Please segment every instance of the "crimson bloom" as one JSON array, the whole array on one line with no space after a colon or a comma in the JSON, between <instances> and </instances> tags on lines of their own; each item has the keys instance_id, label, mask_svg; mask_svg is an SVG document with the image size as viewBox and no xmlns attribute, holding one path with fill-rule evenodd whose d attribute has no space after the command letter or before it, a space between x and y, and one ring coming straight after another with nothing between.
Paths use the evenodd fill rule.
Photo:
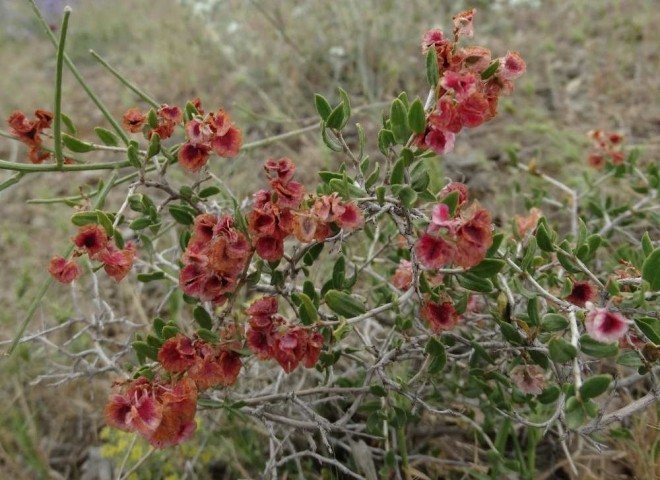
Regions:
<instances>
[{"instance_id":1,"label":"crimson bloom","mask_svg":"<svg viewBox=\"0 0 660 480\"><path fill-rule=\"evenodd\" d=\"M590 282L586 281L579 281L574 284L571 292L566 298L566 300L580 307L585 307L586 303L589 302L595 298L597 290Z\"/></svg>"},{"instance_id":2,"label":"crimson bloom","mask_svg":"<svg viewBox=\"0 0 660 480\"><path fill-rule=\"evenodd\" d=\"M607 343L616 341L624 336L632 322L616 312L611 311L606 308L600 308L596 307L590 302L586 302L585 306L587 310L587 314L585 318L585 327L588 334L594 339L598 341Z\"/></svg>"},{"instance_id":3,"label":"crimson bloom","mask_svg":"<svg viewBox=\"0 0 660 480\"><path fill-rule=\"evenodd\" d=\"M101 252L107 248L109 239L104 228L96 224L92 224L81 227L77 235L73 239L74 244L88 254L90 258L94 259Z\"/></svg>"},{"instance_id":4,"label":"crimson bloom","mask_svg":"<svg viewBox=\"0 0 660 480\"><path fill-rule=\"evenodd\" d=\"M77 264L73 261L68 261L64 258L59 256L55 256L51 258L48 269L49 273L57 280L62 283L71 283L81 274L80 270Z\"/></svg>"},{"instance_id":5,"label":"crimson bloom","mask_svg":"<svg viewBox=\"0 0 660 480\"><path fill-rule=\"evenodd\" d=\"M457 313L451 301L444 301L434 302L427 299L421 308L420 313L420 317L427 322L434 333L452 329L457 323L460 317Z\"/></svg>"},{"instance_id":6,"label":"crimson bloom","mask_svg":"<svg viewBox=\"0 0 660 480\"><path fill-rule=\"evenodd\" d=\"M196 351L190 338L180 334L165 341L158 353L158 360L166 371L173 373L179 373L187 370L195 364L196 356Z\"/></svg>"}]
</instances>

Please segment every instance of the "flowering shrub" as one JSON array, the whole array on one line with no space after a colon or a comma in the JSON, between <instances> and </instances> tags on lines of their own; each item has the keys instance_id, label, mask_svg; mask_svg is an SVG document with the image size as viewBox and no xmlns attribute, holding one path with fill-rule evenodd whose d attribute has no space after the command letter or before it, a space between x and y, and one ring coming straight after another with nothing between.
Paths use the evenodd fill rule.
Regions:
<instances>
[{"instance_id":1,"label":"flowering shrub","mask_svg":"<svg viewBox=\"0 0 660 480\"><path fill-rule=\"evenodd\" d=\"M0 161L0 168L24 174L105 169L115 173L93 193L79 199L71 222L78 228L67 254L54 256L46 269L59 283L98 282L100 269L117 283L136 273L138 282L167 286L150 290L186 302L187 316L155 316L148 331L135 332L129 349L111 339L105 325L95 323L92 347L86 353L117 374L104 414L108 426L139 435L157 449L178 445L194 436L200 411L219 409L263 425L270 446L260 472L277 477L278 468L305 474L299 459L306 456L350 478L375 478L377 467L386 475L427 478L435 473L432 452L410 453L415 427L430 420L459 425L462 437L471 435L495 477L514 471L527 478L535 477L535 463L506 442L519 442L513 423L527 430L530 452L541 440L541 433L556 436L572 470L577 473L567 442L602 430L658 401L655 366L660 358L660 330L657 303L660 287L657 199L660 177L657 164L644 165L635 149L626 154L622 136L597 130L590 134L596 144L587 161L603 173L631 184L639 200L618 205L603 201L592 178L581 192L512 157L511 168L569 196L561 210L534 204L509 227L493 227L493 213L473 198L466 184L451 181L433 192L428 165L453 149L463 128L475 128L496 116L500 96L509 94L527 66L516 51L495 58L485 46L463 45L473 34L474 8L454 16L452 35L431 29L421 42L430 89L426 102L403 93L393 100L375 140L380 156L371 160L365 130L356 123L358 146L349 146L344 133L352 129L350 96L341 88L336 106L319 94L315 98L323 144L345 160L338 168L319 172L320 183L311 191L294 177L303 160L267 158L252 197L239 202L209 168L216 163L235 162L245 146L242 130L222 107L207 114L198 97L179 107L157 103L124 79L151 109L130 108L119 123L102 108L112 129L95 128L100 144L78 137L73 121L61 112L61 95L56 94L55 112L37 111L33 121L20 111L8 116L9 134L29 147L28 163ZM647 379L650 385L617 409L600 400L619 395L621 386ZM65 12L58 48L58 94L69 13ZM90 157L96 152L122 155L122 160L99 164ZM191 183L175 187L170 172L180 168ZM13 345L20 341L35 311L31 309ZM110 191L121 192L122 199L110 208ZM176 232L176 244L169 243L163 232ZM366 454L349 457L356 447ZM132 334L125 321L123 335ZM617 233L625 226L624 242Z\"/></svg>"}]
</instances>

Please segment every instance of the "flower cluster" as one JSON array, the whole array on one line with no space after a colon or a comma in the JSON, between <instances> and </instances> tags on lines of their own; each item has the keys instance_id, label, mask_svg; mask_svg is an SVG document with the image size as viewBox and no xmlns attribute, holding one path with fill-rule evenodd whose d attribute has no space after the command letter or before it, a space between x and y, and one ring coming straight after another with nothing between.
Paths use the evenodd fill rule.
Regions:
<instances>
[{"instance_id":1,"label":"flower cluster","mask_svg":"<svg viewBox=\"0 0 660 480\"><path fill-rule=\"evenodd\" d=\"M240 349L241 343L236 337L233 330L226 330L223 336L227 337L219 344L213 344L197 338L192 339L180 334L165 341L158 353L158 360L164 369L171 374L181 374L185 372L187 377L193 380L198 390L202 391L212 387L233 385L236 381L242 365L239 354L234 351Z\"/></svg>"},{"instance_id":2,"label":"flower cluster","mask_svg":"<svg viewBox=\"0 0 660 480\"><path fill-rule=\"evenodd\" d=\"M50 128L53 118L53 113L39 109L34 112L36 118L30 122L22 111L17 111L11 114L7 121L10 129L10 133L15 136L29 147L29 152L28 157L32 164L39 164L49 158L50 154L41 147L42 143L41 134L44 129Z\"/></svg>"},{"instance_id":3,"label":"flower cluster","mask_svg":"<svg viewBox=\"0 0 660 480\"><path fill-rule=\"evenodd\" d=\"M180 107L163 104L156 112L156 125L150 125L147 121L148 117L139 108L130 108L123 116L123 125L126 130L132 133L136 133L143 132L147 139L151 139L154 134L158 134L161 139L166 139L172 136L176 127L183 119L183 113Z\"/></svg>"},{"instance_id":4,"label":"flower cluster","mask_svg":"<svg viewBox=\"0 0 660 480\"><path fill-rule=\"evenodd\" d=\"M207 162L211 151L222 157L230 158L237 155L242 145L242 132L231 121L228 113L221 109L216 113L209 113L203 118L200 104L198 111L199 115L188 121L185 125L187 142L183 144L178 154L179 162L184 169L193 172L200 170Z\"/></svg>"},{"instance_id":5,"label":"flower cluster","mask_svg":"<svg viewBox=\"0 0 660 480\"><path fill-rule=\"evenodd\" d=\"M311 331L298 326L288 325L283 318L277 314L278 306L276 297L266 296L254 302L249 308L247 312L249 316L247 334L246 332L247 345L258 358L263 360L273 358L278 362L285 372L289 373L296 369L301 361L306 368L313 368L317 362L323 345L323 336L316 330Z\"/></svg>"},{"instance_id":6,"label":"flower cluster","mask_svg":"<svg viewBox=\"0 0 660 480\"><path fill-rule=\"evenodd\" d=\"M277 160L269 160L264 164L272 191L261 190L255 194L253 208L247 216L248 228L252 241L259 256L268 261L276 261L283 257L285 239L293 234L299 241L306 243L314 240L321 241L331 233L331 225L334 224L341 228L352 229L359 227L363 220L361 212L355 204L343 201L336 193L319 197L307 206L303 206L304 186L292 179L296 169L291 159L284 158Z\"/></svg>"},{"instance_id":7,"label":"flower cluster","mask_svg":"<svg viewBox=\"0 0 660 480\"><path fill-rule=\"evenodd\" d=\"M526 65L517 52L508 52L506 56L495 60L497 64L492 63L490 50L480 46L469 46L460 48L456 45L460 37L472 37L475 8L454 16L454 39L447 38L441 30L434 29L427 32L423 40L422 49L425 54L431 49L435 49L439 71L439 83L436 106L428 117L426 131L417 138L417 145L423 148L429 148L438 154L444 154L453 150L456 135L463 127L474 128L491 119L497 114L497 106L500 95L508 95L513 89L513 81L525 73Z\"/></svg>"},{"instance_id":8,"label":"flower cluster","mask_svg":"<svg viewBox=\"0 0 660 480\"><path fill-rule=\"evenodd\" d=\"M598 169L603 168L608 160L614 165L619 165L623 163L625 158L624 154L621 149L624 138L622 135L614 132L606 132L601 129L596 129L587 134L593 141L593 146L588 158L588 164L592 167Z\"/></svg>"},{"instance_id":9,"label":"flower cluster","mask_svg":"<svg viewBox=\"0 0 660 480\"><path fill-rule=\"evenodd\" d=\"M140 376L140 378L115 385L115 391L111 396L104 413L106 422L109 426L125 431L137 433L149 441L151 445L157 448L163 448L181 443L191 437L196 428L195 418L198 392L195 382L189 376L167 381L157 379L152 381Z\"/></svg>"},{"instance_id":10,"label":"flower cluster","mask_svg":"<svg viewBox=\"0 0 660 480\"><path fill-rule=\"evenodd\" d=\"M118 282L122 280L132 268L136 254L136 248L134 243L128 242L123 249L118 248L113 239L109 238L105 230L100 225L92 224L81 227L77 235L71 239L77 248L74 252L75 257L87 254L90 259L102 263L106 274ZM48 267L49 272L54 278L63 283L70 283L80 275L80 270L74 261L68 261L64 258L59 256L53 256Z\"/></svg>"},{"instance_id":11,"label":"flower cluster","mask_svg":"<svg viewBox=\"0 0 660 480\"><path fill-rule=\"evenodd\" d=\"M458 202L453 216L450 215L450 210L447 204L439 203L433 208L431 221L426 231L420 237L415 246L417 256L422 265L430 269L438 269L450 263L465 268L470 268L480 263L485 257L486 253L492 242L492 228L490 212L475 202L465 210L461 208L468 202L467 186L459 183L450 183L441 192L439 197L445 197L453 192L458 192Z\"/></svg>"},{"instance_id":12,"label":"flower cluster","mask_svg":"<svg viewBox=\"0 0 660 480\"><path fill-rule=\"evenodd\" d=\"M183 266L180 271L179 279L181 288L185 294L198 298L203 301L210 301L217 305L223 304L227 299L227 294L231 294L236 287L239 274L243 271L252 253L252 248L245 236L241 231L235 228L233 218L227 215L220 218L212 214L200 214L195 219L192 236L182 257Z\"/></svg>"}]
</instances>

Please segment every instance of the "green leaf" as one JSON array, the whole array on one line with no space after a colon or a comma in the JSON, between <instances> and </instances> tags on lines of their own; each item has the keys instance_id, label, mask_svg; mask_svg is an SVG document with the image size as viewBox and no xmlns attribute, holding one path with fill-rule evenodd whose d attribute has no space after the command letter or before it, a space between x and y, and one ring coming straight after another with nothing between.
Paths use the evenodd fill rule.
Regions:
<instances>
[{"instance_id":1,"label":"green leaf","mask_svg":"<svg viewBox=\"0 0 660 480\"><path fill-rule=\"evenodd\" d=\"M506 262L503 260L492 258L486 258L480 263L476 266L470 269L469 272L475 275L479 276L483 278L489 278L494 276L501 271L501 269L505 266Z\"/></svg>"},{"instance_id":2,"label":"green leaf","mask_svg":"<svg viewBox=\"0 0 660 480\"><path fill-rule=\"evenodd\" d=\"M536 236L538 247L542 250L546 252L552 252L556 249L549 233L544 223L539 222L536 231Z\"/></svg>"},{"instance_id":3,"label":"green leaf","mask_svg":"<svg viewBox=\"0 0 660 480\"><path fill-rule=\"evenodd\" d=\"M153 360L157 360L158 354L158 349L153 346L148 344L147 342L138 340L131 343L133 349L137 353L139 357L145 358L149 358Z\"/></svg>"},{"instance_id":4,"label":"green leaf","mask_svg":"<svg viewBox=\"0 0 660 480\"><path fill-rule=\"evenodd\" d=\"M93 212L86 211L82 212L78 212L72 215L71 220L72 223L77 226L82 226L90 224L98 224L98 216L96 211Z\"/></svg>"},{"instance_id":5,"label":"green leaf","mask_svg":"<svg viewBox=\"0 0 660 480\"><path fill-rule=\"evenodd\" d=\"M114 232L113 222L110 219L108 215L104 212L100 210L96 210L97 219L99 224L103 227L108 237L112 237Z\"/></svg>"},{"instance_id":6,"label":"green leaf","mask_svg":"<svg viewBox=\"0 0 660 480\"><path fill-rule=\"evenodd\" d=\"M359 148L357 157L360 162L361 173L365 176L369 166L368 156L364 157L364 150L366 142L366 137L364 129L360 123L355 124L358 136L358 148Z\"/></svg>"},{"instance_id":7,"label":"green leaf","mask_svg":"<svg viewBox=\"0 0 660 480\"><path fill-rule=\"evenodd\" d=\"M648 339L656 345L660 345L660 319L649 317L642 317L634 320L637 326L644 334Z\"/></svg>"},{"instance_id":8,"label":"green leaf","mask_svg":"<svg viewBox=\"0 0 660 480\"><path fill-rule=\"evenodd\" d=\"M580 336L581 351L585 354L593 357L600 358L612 357L618 354L619 349L617 343L603 343L595 340L587 335Z\"/></svg>"},{"instance_id":9,"label":"green leaf","mask_svg":"<svg viewBox=\"0 0 660 480\"><path fill-rule=\"evenodd\" d=\"M333 268L332 279L332 284L335 289L340 290L343 288L345 280L345 259L343 255L337 259Z\"/></svg>"},{"instance_id":10,"label":"green leaf","mask_svg":"<svg viewBox=\"0 0 660 480\"><path fill-rule=\"evenodd\" d=\"M154 271L156 272L146 273L142 273L137 275L137 280L144 283L148 283L148 282L160 280L165 278L165 273L162 271Z\"/></svg>"},{"instance_id":11,"label":"green leaf","mask_svg":"<svg viewBox=\"0 0 660 480\"><path fill-rule=\"evenodd\" d=\"M639 367L643 365L643 363L639 355L633 350L627 350L622 352L617 359L616 363L620 365L635 368Z\"/></svg>"},{"instance_id":12,"label":"green leaf","mask_svg":"<svg viewBox=\"0 0 660 480\"><path fill-rule=\"evenodd\" d=\"M396 144L396 142L392 131L388 129L382 128L379 132L377 141L379 149L383 155L388 155L388 150L390 146Z\"/></svg>"},{"instance_id":13,"label":"green leaf","mask_svg":"<svg viewBox=\"0 0 660 480\"><path fill-rule=\"evenodd\" d=\"M553 313L548 313L543 316L541 322L541 326L544 331L551 332L560 331L566 329L569 325L568 320L563 316L559 314Z\"/></svg>"},{"instance_id":14,"label":"green leaf","mask_svg":"<svg viewBox=\"0 0 660 480\"><path fill-rule=\"evenodd\" d=\"M505 322L501 322L500 327L503 337L510 343L515 345L519 345L523 344L523 339L519 332L510 324Z\"/></svg>"},{"instance_id":15,"label":"green leaf","mask_svg":"<svg viewBox=\"0 0 660 480\"><path fill-rule=\"evenodd\" d=\"M151 218L147 217L141 217L134 220L129 224L129 228L133 230L141 230L148 227L153 224Z\"/></svg>"},{"instance_id":16,"label":"green leaf","mask_svg":"<svg viewBox=\"0 0 660 480\"><path fill-rule=\"evenodd\" d=\"M387 392L383 386L382 385L374 384L369 387L370 393L375 396L379 397L383 397L387 396Z\"/></svg>"},{"instance_id":17,"label":"green leaf","mask_svg":"<svg viewBox=\"0 0 660 480\"><path fill-rule=\"evenodd\" d=\"M140 169L142 165L139 155L138 146L137 142L131 141L128 147L127 151L127 155L129 163L135 168Z\"/></svg>"},{"instance_id":18,"label":"green leaf","mask_svg":"<svg viewBox=\"0 0 660 480\"><path fill-rule=\"evenodd\" d=\"M405 183L404 175L405 169L405 161L403 158L399 158L392 168L390 175L390 185L397 185Z\"/></svg>"},{"instance_id":19,"label":"green leaf","mask_svg":"<svg viewBox=\"0 0 660 480\"><path fill-rule=\"evenodd\" d=\"M583 400L587 400L598 396L605 392L609 386L612 380L612 376L608 374L602 374L593 376L584 381L579 391Z\"/></svg>"},{"instance_id":20,"label":"green leaf","mask_svg":"<svg viewBox=\"0 0 660 480\"><path fill-rule=\"evenodd\" d=\"M323 96L319 94L315 94L315 106L318 113L323 121L326 122L332 111L332 109L327 99Z\"/></svg>"},{"instance_id":21,"label":"green leaf","mask_svg":"<svg viewBox=\"0 0 660 480\"><path fill-rule=\"evenodd\" d=\"M493 289L493 285L491 281L485 278L469 273L465 273L457 275L457 279L459 284L465 289L481 293L490 293Z\"/></svg>"},{"instance_id":22,"label":"green leaf","mask_svg":"<svg viewBox=\"0 0 660 480\"><path fill-rule=\"evenodd\" d=\"M157 317L153 319L153 328L155 332L158 337L162 337L162 331L165 325L165 323L161 318Z\"/></svg>"},{"instance_id":23,"label":"green leaf","mask_svg":"<svg viewBox=\"0 0 660 480\"><path fill-rule=\"evenodd\" d=\"M340 87L338 89L341 100L341 105L343 109L343 114L344 112L343 119L344 119L340 127L340 129L344 128L350 118L351 114L351 108L350 99L348 95L345 90Z\"/></svg>"},{"instance_id":24,"label":"green leaf","mask_svg":"<svg viewBox=\"0 0 660 480\"><path fill-rule=\"evenodd\" d=\"M347 318L352 318L365 313L366 312L366 308L360 300L347 293L335 290L329 290L326 294L324 298L326 305L334 312Z\"/></svg>"},{"instance_id":25,"label":"green leaf","mask_svg":"<svg viewBox=\"0 0 660 480\"><path fill-rule=\"evenodd\" d=\"M562 338L553 338L548 344L550 358L554 361L561 363L564 363L576 357L578 352L576 347L572 345L566 341Z\"/></svg>"},{"instance_id":26,"label":"green leaf","mask_svg":"<svg viewBox=\"0 0 660 480\"><path fill-rule=\"evenodd\" d=\"M108 130L101 127L95 127L94 130L96 134L99 138L105 145L112 146L117 146L119 143L119 138L112 132Z\"/></svg>"},{"instance_id":27,"label":"green leaf","mask_svg":"<svg viewBox=\"0 0 660 480\"><path fill-rule=\"evenodd\" d=\"M198 194L199 198L203 198L202 199L210 197L217 194L221 192L221 188L214 186L210 186L201 190Z\"/></svg>"},{"instance_id":28,"label":"green leaf","mask_svg":"<svg viewBox=\"0 0 660 480\"><path fill-rule=\"evenodd\" d=\"M333 179L343 179L343 174L341 173L330 171L319 171L318 174L324 183L328 183Z\"/></svg>"},{"instance_id":29,"label":"green leaf","mask_svg":"<svg viewBox=\"0 0 660 480\"><path fill-rule=\"evenodd\" d=\"M160 137L158 133L153 133L147 151L146 158L147 160L158 154L161 150Z\"/></svg>"},{"instance_id":30,"label":"green leaf","mask_svg":"<svg viewBox=\"0 0 660 480\"><path fill-rule=\"evenodd\" d=\"M427 168L423 160L419 160L412 168L411 173L411 186L416 192L420 193L425 191L428 187L430 183L430 176L427 170Z\"/></svg>"},{"instance_id":31,"label":"green leaf","mask_svg":"<svg viewBox=\"0 0 660 480\"><path fill-rule=\"evenodd\" d=\"M428 374L435 374L441 371L447 363L447 356L445 346L435 337L430 337L425 347L425 353L429 356L431 360L428 366Z\"/></svg>"},{"instance_id":32,"label":"green leaf","mask_svg":"<svg viewBox=\"0 0 660 480\"><path fill-rule=\"evenodd\" d=\"M200 327L207 330L211 330L213 325L213 321L211 316L207 310L203 306L199 305L194 308L193 313L193 317Z\"/></svg>"},{"instance_id":33,"label":"green leaf","mask_svg":"<svg viewBox=\"0 0 660 480\"><path fill-rule=\"evenodd\" d=\"M408 113L408 123L413 132L420 134L424 133L426 126L426 117L423 104L419 98L416 98L410 106Z\"/></svg>"},{"instance_id":34,"label":"green leaf","mask_svg":"<svg viewBox=\"0 0 660 480\"><path fill-rule=\"evenodd\" d=\"M435 88L439 80L439 67L437 59L437 54L436 49L433 47L428 50L426 57L426 74L427 80L429 84L432 88Z\"/></svg>"},{"instance_id":35,"label":"green leaf","mask_svg":"<svg viewBox=\"0 0 660 480\"><path fill-rule=\"evenodd\" d=\"M455 215L459 200L459 195L458 191L453 191L443 197L439 202L445 204L449 207L449 214L452 218Z\"/></svg>"},{"instance_id":36,"label":"green leaf","mask_svg":"<svg viewBox=\"0 0 660 480\"><path fill-rule=\"evenodd\" d=\"M408 118L406 108L403 102L397 98L391 103L390 116L391 128L395 141L399 144L404 145L409 139L411 132L408 122Z\"/></svg>"},{"instance_id":37,"label":"green leaf","mask_svg":"<svg viewBox=\"0 0 660 480\"><path fill-rule=\"evenodd\" d=\"M376 163L374 171L370 174L365 183L365 188L369 189L370 188L379 180L380 174L380 165Z\"/></svg>"},{"instance_id":38,"label":"green leaf","mask_svg":"<svg viewBox=\"0 0 660 480\"><path fill-rule=\"evenodd\" d=\"M343 147L341 143L337 140L334 134L329 133L330 131L323 123L321 126L321 132L322 140L327 147L332 151L339 152L343 151Z\"/></svg>"},{"instance_id":39,"label":"green leaf","mask_svg":"<svg viewBox=\"0 0 660 480\"><path fill-rule=\"evenodd\" d=\"M649 282L651 290L656 291L660 291L660 248L657 248L648 255L643 264L642 269L642 279Z\"/></svg>"},{"instance_id":40,"label":"green leaf","mask_svg":"<svg viewBox=\"0 0 660 480\"><path fill-rule=\"evenodd\" d=\"M401 202L404 207L409 208L413 207L418 197L417 192L412 188L408 186L404 186L398 190L397 195Z\"/></svg>"},{"instance_id":41,"label":"green leaf","mask_svg":"<svg viewBox=\"0 0 660 480\"><path fill-rule=\"evenodd\" d=\"M318 313L316 308L312 300L309 296L304 293L297 293L296 295L300 303L298 307L298 311L301 321L305 325L313 325L318 319Z\"/></svg>"},{"instance_id":42,"label":"green leaf","mask_svg":"<svg viewBox=\"0 0 660 480\"><path fill-rule=\"evenodd\" d=\"M651 254L653 250L653 245L650 237L648 231L646 231L642 237L641 241L642 247L643 252L645 257L649 257Z\"/></svg>"},{"instance_id":43,"label":"green leaf","mask_svg":"<svg viewBox=\"0 0 660 480\"><path fill-rule=\"evenodd\" d=\"M549 404L555 402L559 397L561 391L557 385L550 385L545 388L541 394L536 397L539 402L543 404Z\"/></svg>"},{"instance_id":44,"label":"green leaf","mask_svg":"<svg viewBox=\"0 0 660 480\"><path fill-rule=\"evenodd\" d=\"M326 127L332 129L339 130L345 122L345 117L344 119L345 111L342 104L339 104L332 110L325 123Z\"/></svg>"},{"instance_id":45,"label":"green leaf","mask_svg":"<svg viewBox=\"0 0 660 480\"><path fill-rule=\"evenodd\" d=\"M496 59L481 73L481 78L482 80L486 80L493 76L497 71L499 66L499 61L500 60Z\"/></svg>"},{"instance_id":46,"label":"green leaf","mask_svg":"<svg viewBox=\"0 0 660 480\"><path fill-rule=\"evenodd\" d=\"M65 126L70 134L72 135L76 135L77 131L77 129L75 125L69 116L61 112L61 116L62 122Z\"/></svg>"},{"instance_id":47,"label":"green leaf","mask_svg":"<svg viewBox=\"0 0 660 480\"><path fill-rule=\"evenodd\" d=\"M220 338L217 334L213 332L208 329L202 328L201 328L196 331L197 336L201 339L208 342L215 343L219 342Z\"/></svg>"},{"instance_id":48,"label":"green leaf","mask_svg":"<svg viewBox=\"0 0 660 480\"><path fill-rule=\"evenodd\" d=\"M182 206L178 205L170 205L168 208L169 213L174 219L178 223L185 225L192 225L194 222L194 217L188 209Z\"/></svg>"},{"instance_id":49,"label":"green leaf","mask_svg":"<svg viewBox=\"0 0 660 480\"><path fill-rule=\"evenodd\" d=\"M168 339L173 337L177 335L179 332L179 328L175 325L171 323L168 323L163 327L162 332L162 336L164 339Z\"/></svg>"},{"instance_id":50,"label":"green leaf","mask_svg":"<svg viewBox=\"0 0 660 480\"><path fill-rule=\"evenodd\" d=\"M95 150L94 145L84 142L78 139L67 134L62 133L62 142L70 151L78 153L86 153Z\"/></svg>"}]
</instances>

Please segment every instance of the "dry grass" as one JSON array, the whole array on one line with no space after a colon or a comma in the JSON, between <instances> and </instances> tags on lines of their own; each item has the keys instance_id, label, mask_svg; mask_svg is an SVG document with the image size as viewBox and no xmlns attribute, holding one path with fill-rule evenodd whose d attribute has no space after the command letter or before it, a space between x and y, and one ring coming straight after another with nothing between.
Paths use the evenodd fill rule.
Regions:
<instances>
[{"instance_id":1,"label":"dry grass","mask_svg":"<svg viewBox=\"0 0 660 480\"><path fill-rule=\"evenodd\" d=\"M232 113L250 141L315 123L313 92L335 97L338 84L348 91L355 106L367 106L356 117L373 134L383 110L381 103L404 89L413 96L425 94L423 63L417 43L429 26L447 26L452 13L463 6L430 1L348 0L305 2L286 0L275 2L224 0L203 17L196 17L174 1L102 0L77 3L72 20L68 51L92 86L117 117L137 99L102 70L86 52L91 47L160 102L179 104L198 94L210 109L222 105ZM656 160L660 152L660 68L659 37L660 11L652 0L543 1L540 7L489 8L490 1L481 0L475 42L489 45L497 56L508 48L519 51L528 63L528 73L513 96L503 103L501 118L458 139L456 151L437 167L438 174L466 180L497 212L500 223L520 212L522 201L509 194L517 181L502 167L505 149L517 145L524 160L536 159L547 170L561 173L575 182L585 167L585 133L597 126L626 133L629 144L642 145L646 162ZM23 348L20 355L2 359L3 374L0 401L0 476L18 478L55 477L55 470L65 477L76 478L88 444L96 444L105 387L97 388L84 381L53 389L29 385L54 352L44 345ZM68 219L70 208L60 205L26 205L26 199L75 194L80 184L95 184L98 176L50 174L30 177L15 188L0 193L0 262L3 266L0 289L0 340L10 339L32 297L50 255L61 250L72 232ZM18 108L27 111L51 106L54 53L43 35L31 26L28 7L22 2L11 0L19 31L0 22L0 64L5 66L0 77L0 117ZM302 167L306 183L315 182L315 171L335 160L322 149L318 136L313 132L213 167L239 195L251 190L264 157L290 155ZM623 439L616 444L617 465L625 465L632 478L653 478L649 448L657 447L656 416L652 411L631 429L632 440ZM69 75L65 79L64 110L76 118L83 136L103 121ZM66 287L53 286L34 323L48 325L72 314ZM148 318L128 288L107 290L114 308L143 322ZM608 465L589 460L590 451L584 451L585 478L616 478ZM0 158L10 159L25 152L0 138ZM548 478L569 478L556 472L567 470L560 468Z\"/></svg>"}]
</instances>

